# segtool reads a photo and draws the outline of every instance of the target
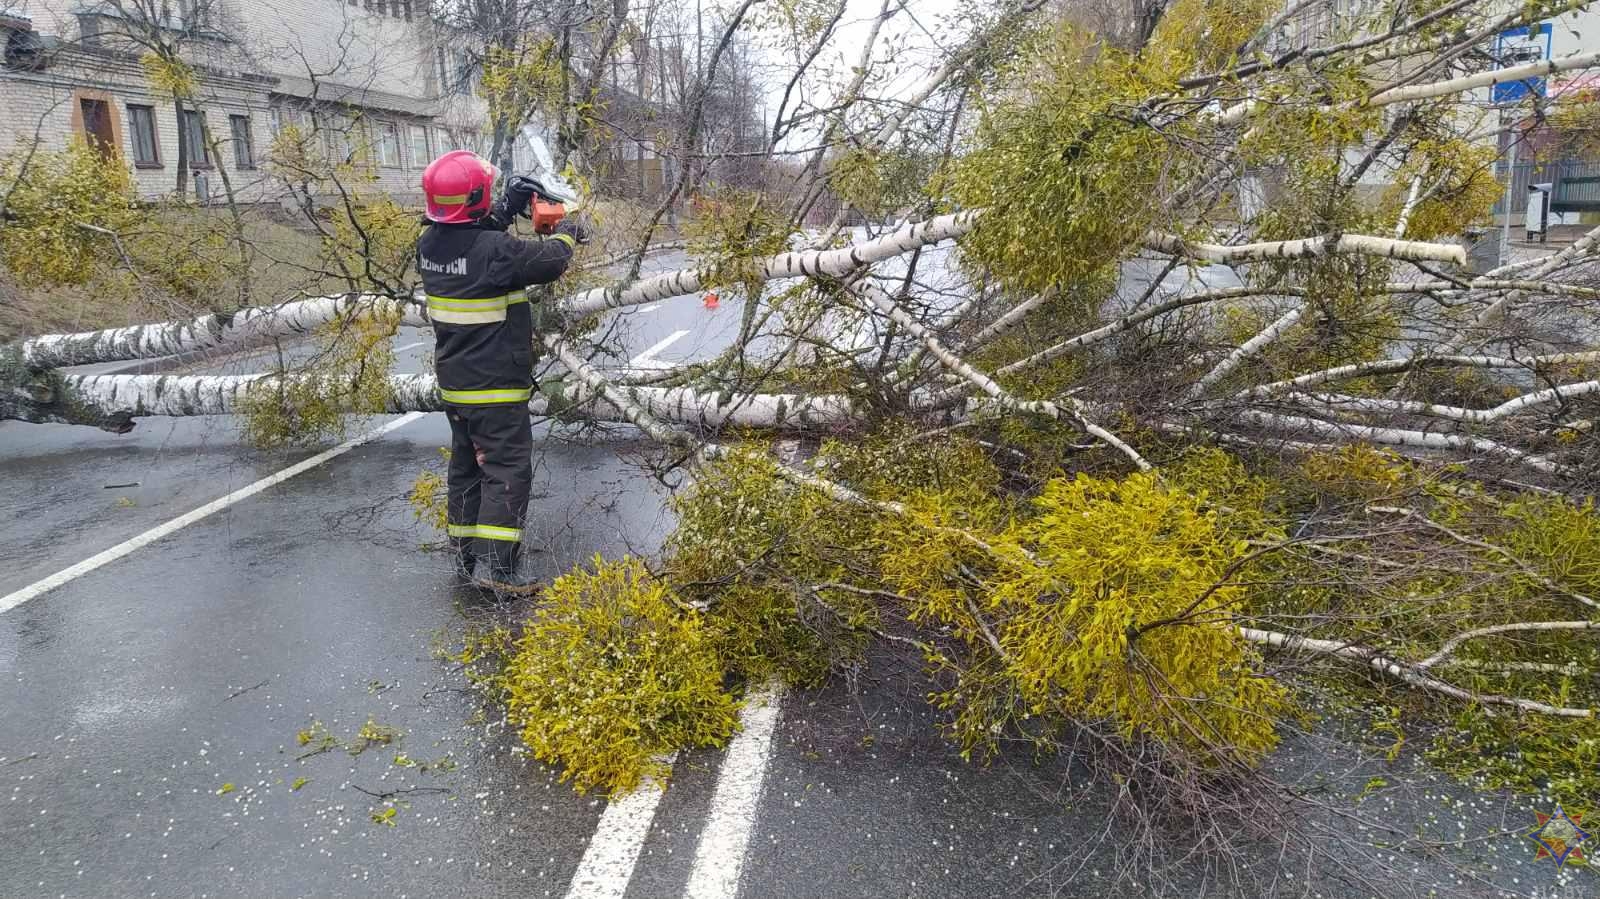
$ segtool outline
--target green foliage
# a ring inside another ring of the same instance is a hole
[[[358,731],[355,737],[346,748],[347,752],[351,755],[359,755],[373,746],[388,746],[401,736],[400,732],[393,727],[379,723],[369,718]]]
[[[775,2],[760,4],[753,8],[747,16],[747,21],[756,27],[776,29],[781,35],[776,39],[783,42],[797,53],[803,53],[821,34],[834,14],[835,4],[826,0],[775,0]]]
[[[1425,184],[1434,185],[1412,212],[1407,225],[1406,238],[1416,240],[1434,240],[1462,233],[1466,228],[1487,222],[1492,208],[1503,194],[1503,186],[1495,173],[1496,151],[1491,147],[1473,144],[1461,139],[1430,135],[1414,141],[1405,165],[1395,176],[1382,204],[1383,214],[1396,218],[1408,195],[1413,177],[1422,176]]]
[[[1600,519],[1592,496],[1576,502],[1563,497],[1528,495],[1508,504],[1502,512],[1511,526],[1505,540],[1506,548],[1520,558],[1539,561],[1540,570],[1567,588],[1592,597],[1600,597]]]
[[[399,316],[363,314],[351,320],[333,322],[322,331],[320,350],[303,371],[288,372],[266,384],[249,390],[241,404],[244,417],[243,434],[248,441],[262,448],[312,444],[340,439],[346,434],[349,414],[377,414],[388,410],[391,394],[388,378],[393,362],[392,339],[399,326]]]
[[[501,701],[537,757],[562,764],[579,789],[626,790],[675,747],[719,744],[734,726],[724,677],[809,684],[864,664],[873,639],[914,647],[950,735],[969,757],[987,758],[1009,741],[1052,752],[1077,725],[1196,772],[1257,763],[1276,746],[1279,722],[1311,719],[1310,708],[1357,720],[1391,761],[1413,748],[1464,781],[1547,792],[1571,803],[1600,792],[1600,730],[1593,719],[1555,719],[1451,700],[1333,659],[1271,675],[1239,625],[1286,629],[1375,646],[1401,660],[1421,661],[1462,631],[1512,620],[1558,620],[1584,614],[1563,591],[1600,593],[1600,517],[1593,505],[1537,495],[1503,501],[1454,471],[1359,445],[1310,455],[1297,465],[1194,446],[1174,450],[1161,472],[1098,478],[1082,472],[1031,485],[1027,496],[964,431],[928,435],[901,426],[848,442],[826,443],[809,463],[812,470],[890,508],[842,502],[782,474],[763,446],[742,446],[706,465],[673,505],[678,521],[655,576],[634,558],[568,574],[553,585],[549,604],[517,633],[498,629],[469,642],[460,658]],[[1432,673],[1466,690],[1583,707],[1600,705],[1593,678],[1600,656],[1591,632],[1568,630],[1489,635],[1461,643]],[[1404,507],[1414,519],[1371,508]]]
[[[177,98],[189,98],[194,96],[198,85],[198,77],[193,67],[180,57],[171,53],[146,52],[139,59],[152,91],[162,95]]]
[[[948,652],[935,661],[955,677],[956,686],[935,698],[954,713],[952,729],[966,752],[987,755],[1003,736],[1023,736],[1048,746],[1057,726],[1071,720],[1109,723],[1124,740],[1149,740],[1202,758],[1255,762],[1276,743],[1274,723],[1287,707],[1281,686],[1259,674],[1258,660],[1231,623],[1242,591],[1218,584],[1248,546],[1227,536],[1199,495],[1166,488],[1150,473],[1117,481],[1080,476],[1046,484],[1030,515],[985,538],[993,550],[983,554],[945,530],[959,520],[949,504],[919,505],[881,560],[887,580],[895,589],[920,600],[912,615],[952,630],[966,645],[966,658]],[[933,534],[911,543],[911,529]]]
[[[781,477],[772,458],[754,446],[729,452],[701,469],[693,487],[674,500],[679,527],[668,540],[659,580],[632,558],[570,573],[553,584],[547,604],[515,635],[499,630],[469,642],[460,659],[502,701],[538,758],[562,763],[578,788],[625,789],[657,769],[653,759],[679,746],[714,745],[728,735],[731,703],[720,687],[724,672],[749,681],[776,676],[803,686],[863,662],[869,639],[911,627],[918,646],[956,739],[966,752],[986,756],[1004,739],[1023,739],[1049,751],[1061,726],[1072,721],[1109,725],[1123,740],[1149,743],[1208,765],[1228,761],[1254,763],[1275,743],[1275,721],[1286,712],[1285,689],[1260,673],[1259,661],[1231,623],[1245,593],[1225,577],[1248,549],[1244,536],[1270,520],[1260,503],[1266,488],[1223,454],[1201,452],[1184,461],[1186,478],[1218,477],[1228,513],[1211,508],[1209,494],[1170,488],[1155,477],[1056,479],[1028,504],[1006,497],[1002,475],[978,443],[893,429],[861,441],[826,444],[811,464],[872,499],[901,504],[898,514],[837,502],[821,491]]]
[[[554,112],[560,110],[571,74],[564,71],[557,42],[552,36],[530,36],[512,42],[512,46],[492,45],[485,49],[479,88],[488,106],[490,122],[510,132],[519,128],[532,111]],[[591,102],[582,102],[574,111],[592,118],[596,111]]]
[[[856,635],[838,634],[805,612],[815,606],[794,581],[771,577],[774,570],[792,572],[794,579],[829,580],[844,575],[839,566],[819,554],[819,546],[843,529],[859,534],[861,517],[835,507],[814,491],[797,491],[774,475],[774,461],[757,450],[736,450],[704,470],[692,488],[673,499],[678,526],[667,542],[668,570],[679,596],[691,604],[707,607],[706,624],[723,666],[738,676],[755,679],[777,675],[794,684],[817,684],[836,661],[857,656],[864,642]]]
[[[1322,635],[1368,645],[1379,643],[1398,659],[1421,661],[1464,632],[1514,622],[1593,620],[1593,609],[1561,591],[1592,595],[1600,586],[1594,560],[1600,549],[1600,519],[1591,503],[1533,494],[1502,499],[1449,468],[1425,465],[1370,446],[1353,445],[1311,455],[1270,485],[1281,502],[1302,504],[1324,516],[1379,506],[1405,509],[1433,524],[1425,527],[1390,513],[1375,514],[1365,527],[1346,518],[1330,530],[1354,533],[1323,542],[1321,552],[1286,552],[1263,557],[1239,577],[1254,585],[1243,604],[1253,616],[1290,621],[1317,620]],[[1443,770],[1474,785],[1549,793],[1565,803],[1585,802],[1600,794],[1600,723],[1592,718],[1566,718],[1449,700],[1387,680],[1367,682],[1351,678],[1348,665],[1301,671],[1296,685],[1334,700],[1316,705],[1375,734],[1391,756],[1412,745]],[[1429,673],[1476,695],[1516,696],[1552,705],[1599,709],[1600,646],[1591,632],[1564,629],[1484,635],[1462,643]],[[1374,716],[1373,707],[1393,710]]]
[[[76,139],[63,151],[20,148],[0,158],[0,194],[9,220],[0,225],[0,259],[22,287],[34,287],[52,284],[84,284],[103,269],[121,263],[116,237],[142,220],[131,179],[119,157],[102,155]]]
[[[761,671],[746,656],[778,650],[785,671],[831,645],[820,622],[871,633],[905,619],[955,641],[928,654],[931,674],[955,683],[935,698],[952,712],[951,729],[966,751],[986,754],[1003,738],[1020,736],[1048,747],[1055,727],[1067,720],[1111,721],[1126,739],[1154,739],[1180,750],[1253,761],[1274,744],[1273,722],[1284,706],[1282,688],[1259,675],[1254,654],[1229,624],[1240,588],[1213,586],[1245,548],[1228,530],[1252,527],[1243,509],[1227,520],[1204,508],[1205,495],[1170,490],[1145,474],[1120,482],[1083,478],[1050,482],[1031,507],[1014,507],[1001,497],[999,472],[976,445],[960,439],[920,440],[909,434],[887,434],[858,444],[826,446],[817,467],[872,498],[902,502],[906,514],[887,516],[850,509],[774,476],[768,458],[748,451],[717,462],[679,504],[680,529],[672,538],[667,569],[674,578],[695,578],[689,594],[712,606],[712,621],[735,622],[742,670]],[[1196,458],[1192,477],[1226,471],[1229,500],[1242,505],[1259,499],[1264,487],[1217,457]],[[828,614],[805,617],[807,584],[846,584],[819,592]],[[1132,636],[1140,626],[1178,617],[1204,596],[1201,614]]]
[[[371,813],[369,817],[372,823],[386,825],[384,826],[395,827],[395,819],[397,815],[397,808],[392,805],[387,805],[379,810]]]
[[[1302,465],[1304,476],[1316,490],[1330,495],[1369,500],[1389,496],[1417,483],[1418,473],[1412,465],[1391,450],[1378,448],[1368,444],[1352,444],[1329,451],[1308,454]]]
[[[267,174],[310,202],[311,198],[336,197],[337,203],[316,213],[313,224],[322,244],[316,258],[305,262],[348,289],[380,292],[393,296],[409,296],[417,279],[413,268],[416,242],[424,225],[414,210],[401,205],[379,189],[372,138],[362,119],[356,118],[340,127],[308,128],[290,122],[275,135],[264,164]]]
[[[422,225],[415,211],[403,207],[385,195],[358,197],[334,218],[331,233],[325,236],[324,249],[331,265],[341,270],[357,273],[361,283],[376,286],[397,295],[408,295],[412,280],[417,240],[421,237]]]
[[[419,473],[407,497],[408,502],[412,507],[414,517],[419,521],[432,527],[442,533],[448,524],[448,495],[446,477],[437,470],[425,470]],[[451,451],[441,446],[439,453],[445,465],[450,461]]]
[[[876,150],[854,147],[831,161],[828,173],[828,184],[843,201],[871,218],[879,218],[905,207],[919,203],[925,195],[925,186],[931,176],[934,160],[926,156],[901,150]]]
[[[339,741],[327,728],[321,721],[313,720],[308,727],[297,732],[296,737],[297,745],[307,750],[296,757],[299,761],[331,750],[339,745]]]
[[[1050,709],[1077,718],[1115,720],[1124,736],[1146,735],[1208,755],[1255,761],[1276,744],[1275,719],[1286,710],[1281,686],[1259,674],[1255,653],[1237,633],[1233,618],[1243,590],[1224,584],[1228,570],[1249,551],[1245,540],[1230,540],[1218,529],[1214,513],[1204,511],[1205,495],[1168,489],[1153,474],[1137,473],[1117,483],[1079,475],[1075,480],[1051,482],[1037,501],[1040,514],[1024,527],[1021,536],[1034,551],[1040,564],[1010,564],[1009,580],[996,586],[990,605],[1016,610],[999,636],[1011,655],[1023,698],[1037,714]]]
[[[986,107],[974,141],[976,147],[953,168],[953,192],[958,203],[988,209],[979,228],[965,240],[965,252],[1020,292],[1036,292],[1080,278],[1118,259],[1149,226],[1158,211],[1151,201],[1169,164],[1181,166],[1159,133],[1111,115],[1114,108],[1137,106],[1154,87],[1139,72],[1134,61],[1075,32],[1057,30],[1035,41],[1027,60],[1003,80],[1003,93]]]
[[[508,716],[538,759],[564,765],[562,777],[581,792],[595,788],[611,794],[634,788],[645,775],[665,776],[663,756],[682,747],[722,746],[736,727],[736,702],[722,687],[722,672],[697,613],[681,608],[638,559],[628,558],[613,562],[596,558],[594,571],[576,570],[557,579],[546,592],[546,600],[516,639],[496,680],[505,698]]]
[[[1222,66],[1277,6],[1264,0],[1238,4],[1221,0],[1182,0],[1167,11],[1150,43],[1137,57],[1108,48],[1094,36],[1062,23],[1025,42],[1017,60],[1002,72],[988,97],[972,149],[954,169],[953,195],[961,205],[988,208],[980,226],[966,241],[966,251],[1011,286],[1025,292],[1038,292],[1085,277],[1122,258],[1145,231],[1183,204],[1182,187],[1204,161],[1184,141],[1201,137],[1204,129],[1193,116],[1157,128],[1130,112],[1173,90],[1181,76]]]
[[[683,229],[689,253],[699,267],[702,282],[708,285],[740,286],[749,298],[759,297],[766,283],[758,277],[755,259],[787,251],[792,232],[789,221],[781,210],[762,194],[723,189],[715,193],[694,197],[693,214]]]

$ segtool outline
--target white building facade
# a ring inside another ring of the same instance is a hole
[[[217,199],[225,175],[239,200],[270,203],[283,191],[268,172],[267,155],[277,135],[293,125],[332,159],[349,161],[361,175],[362,189],[413,204],[419,198],[421,170],[439,154],[458,147],[482,151],[486,109],[460,46],[426,17],[426,0],[172,0],[167,20],[154,23],[119,10],[137,5],[83,0],[0,0],[0,34],[6,49],[0,72],[0,153],[37,141],[43,148],[60,149],[76,137],[125,160],[142,196],[156,199],[176,191],[179,141],[187,143],[190,193],[202,199]],[[154,87],[142,60],[152,39],[169,42],[196,73],[196,88],[180,110],[170,93]]]

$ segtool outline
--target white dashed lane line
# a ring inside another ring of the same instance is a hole
[[[647,778],[634,792],[611,800],[600,818],[597,828],[581,860],[566,894],[567,899],[621,899],[626,891],[663,792],[661,785]]]
[[[773,684],[751,692],[740,715],[741,728],[725,754],[684,897],[688,899],[734,899],[752,833],[770,754],[771,743],[779,715],[780,687]],[[614,799],[607,805],[566,894],[566,899],[621,899],[626,893],[663,792],[659,784],[647,781],[632,793]]]
[[[707,821],[702,832],[684,899],[734,899],[753,831],[770,756],[772,740],[778,720],[781,688],[773,684],[751,691],[741,712],[741,731],[730,744],[722,764]]]
[[[223,496],[19,590],[0,598],[0,613],[6,612],[52,590],[121,558],[170,534],[267,489],[297,476],[347,452],[423,417],[424,413],[414,412],[399,417],[377,428]]]
[[[663,351],[679,340],[691,333],[687,328],[675,331],[631,359],[628,364],[632,367],[642,367],[659,366],[665,364],[653,358],[655,355]]]

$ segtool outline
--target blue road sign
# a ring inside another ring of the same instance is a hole
[[[1551,58],[1553,31],[1551,24],[1543,23],[1536,26],[1509,29],[1496,37],[1495,56],[1502,68]],[[1525,98],[1531,93],[1542,98],[1547,96],[1547,78],[1539,77],[1497,84],[1492,87],[1492,101],[1496,104],[1514,103]]]

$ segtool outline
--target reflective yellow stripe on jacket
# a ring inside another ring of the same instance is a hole
[[[450,524],[447,529],[450,537],[463,538],[480,537],[486,539],[509,542],[521,542],[521,533],[520,529],[488,525],[462,525]]]
[[[427,295],[429,318],[434,321],[452,324],[481,324],[505,321],[508,306],[527,301],[526,292],[518,291],[511,294],[486,298],[453,298]]]
[[[444,402],[462,405],[484,405],[489,404],[529,402],[532,392],[532,388],[504,388],[503,389],[459,390],[439,389],[439,395]]]

